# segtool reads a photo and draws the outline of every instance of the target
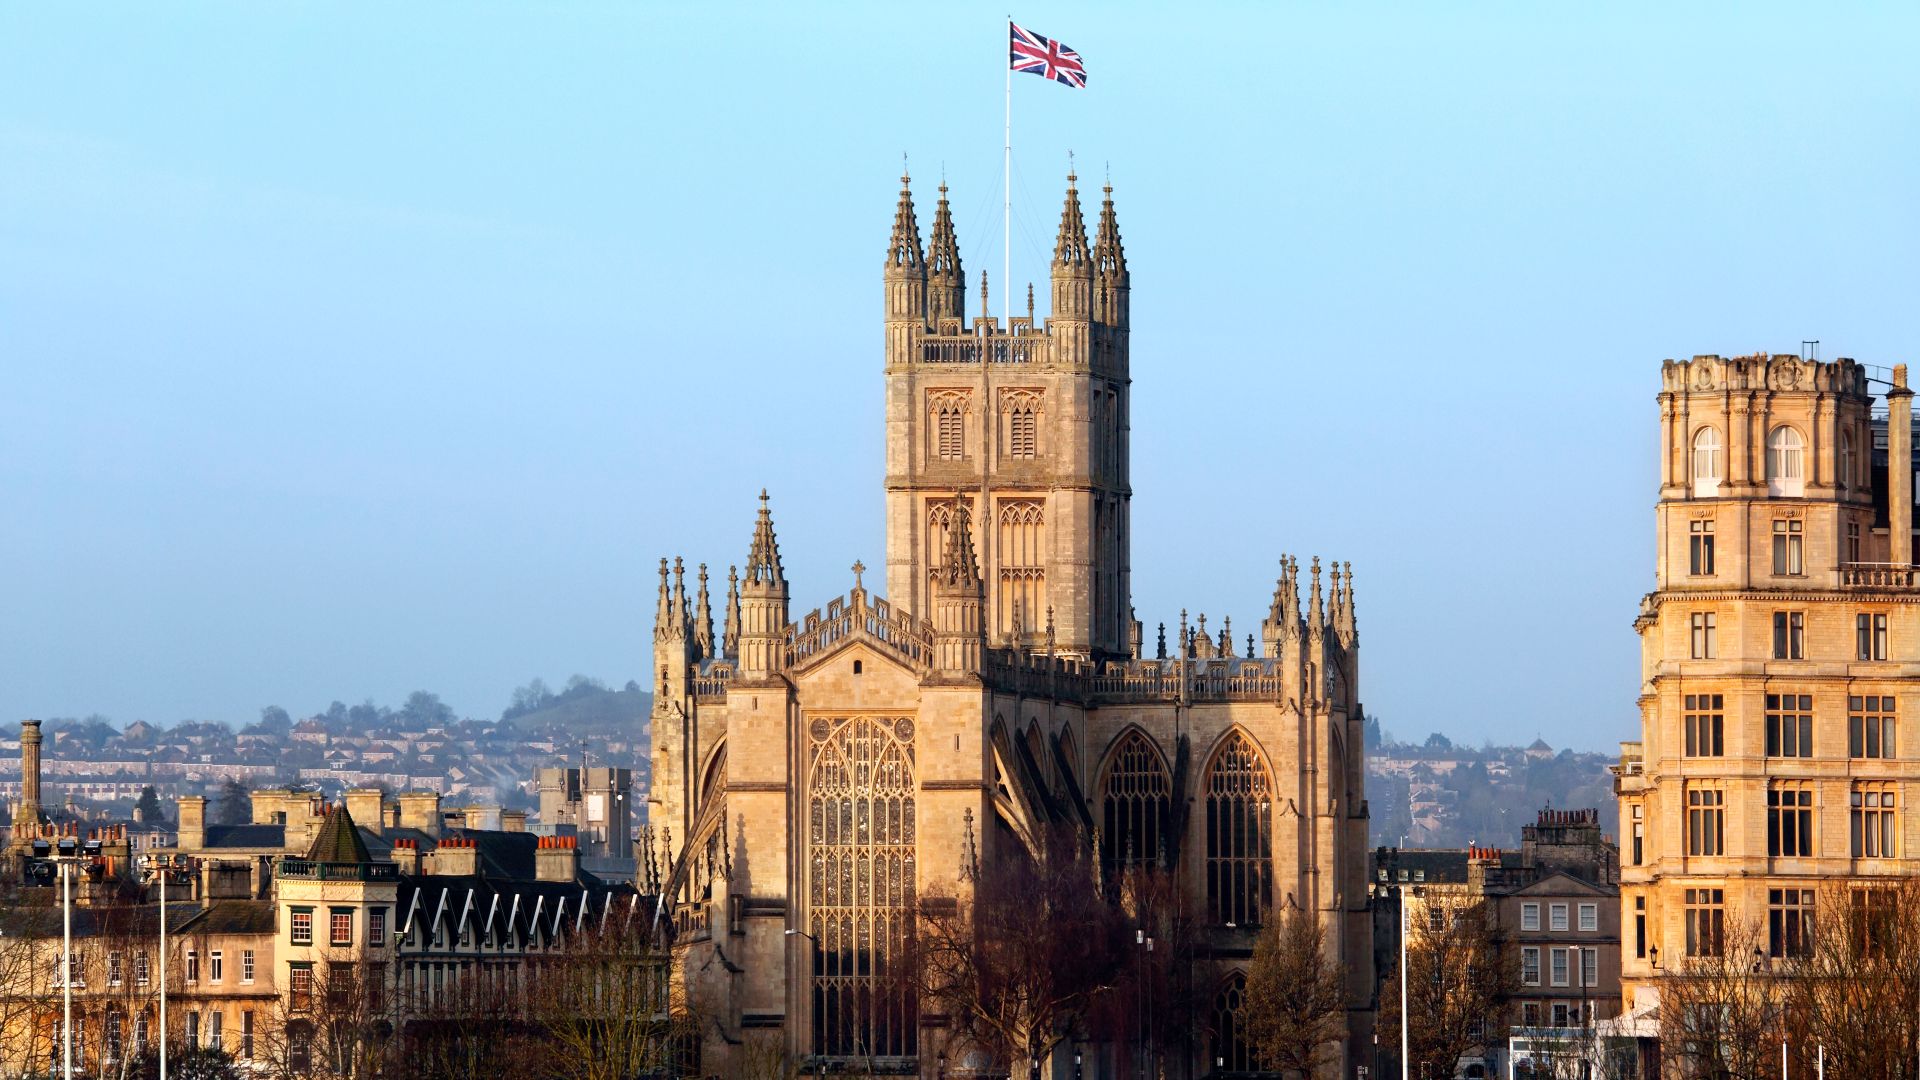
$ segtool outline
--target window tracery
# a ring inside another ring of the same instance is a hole
[[[1250,1073],[1258,1068],[1246,1037],[1245,1016],[1246,976],[1237,970],[1224,981],[1215,995],[1212,1006],[1212,1033],[1209,1057],[1220,1071],[1229,1074]]]
[[[970,409],[970,395],[964,390],[938,390],[928,393],[929,412],[933,419],[933,456],[943,460],[960,460],[966,458],[965,418]]]
[[[914,721],[908,717],[814,717],[809,726],[809,931],[813,936],[813,981],[814,1053],[832,1056],[907,1056],[917,1052],[918,1004],[898,965],[908,956],[915,886]]]
[[[998,516],[997,550],[999,565],[999,590],[996,602],[996,624],[1001,635],[1013,634],[1016,622],[1023,633],[1035,633],[1043,627],[1046,616],[1045,584],[1044,513],[1042,502],[1035,500],[1011,500],[1001,504]]]
[[[1134,866],[1152,867],[1162,858],[1163,830],[1170,809],[1171,779],[1163,759],[1144,733],[1136,729],[1127,732],[1113,753],[1102,787],[1102,861],[1109,874]]]
[[[1252,742],[1239,730],[1227,735],[1208,768],[1206,779],[1206,870],[1208,907],[1215,923],[1248,926],[1262,923],[1272,901],[1272,782],[1264,761]]]
[[[1005,452],[1008,457],[1016,459],[1035,459],[1037,455],[1037,431],[1042,399],[1040,390],[1008,389],[1001,392],[1000,405],[1004,418]]]

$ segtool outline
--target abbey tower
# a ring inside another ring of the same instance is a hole
[[[1129,273],[1110,190],[1090,238],[1070,176],[1050,271],[1051,314],[1000,319],[967,313],[966,281],[944,188],[924,243],[904,178],[882,267],[887,442],[885,599],[873,593],[857,562],[847,592],[804,614],[793,611],[770,499],[762,493],[743,564],[729,569],[720,595],[705,567],[661,560],[654,638],[653,791],[642,857],[643,888],[663,893],[687,999],[714,1013],[700,1047],[703,1072],[737,1073],[748,1055],[777,1050],[810,1075],[947,1074],[988,1066],[930,1005],[899,989],[925,896],[958,896],[985,864],[1028,856],[1045,836],[1072,835],[1109,883],[1127,874],[1160,874],[1199,939],[1179,972],[1199,1020],[1145,1046],[1124,1032],[1092,1033],[1087,1077],[1131,1075],[1144,1052],[1173,1076],[1251,1069],[1242,1013],[1246,972],[1259,927],[1289,909],[1314,910],[1348,975],[1348,1030],[1336,1075],[1351,1076],[1371,1037],[1373,984],[1358,632],[1351,568],[1278,557],[1278,577],[1243,639],[1180,613],[1145,642],[1130,603]]]

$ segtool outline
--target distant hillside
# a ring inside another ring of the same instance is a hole
[[[1462,847],[1472,844],[1502,847],[1518,845],[1521,826],[1534,822],[1540,809],[1598,808],[1605,832],[1617,830],[1617,810],[1609,768],[1617,759],[1599,753],[1556,750],[1539,741],[1528,747],[1459,748],[1438,739],[1423,745],[1388,743],[1369,748],[1367,785],[1372,843],[1377,846]]]
[[[503,718],[523,732],[538,732],[577,740],[581,738],[606,738],[638,740],[646,735],[652,700],[650,693],[636,689],[599,689],[592,692],[556,697],[549,703],[529,711]]]

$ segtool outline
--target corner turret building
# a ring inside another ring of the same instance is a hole
[[[1635,625],[1642,641],[1641,740],[1624,744],[1615,772],[1620,814],[1623,995],[1631,1012],[1651,1016],[1661,975],[1683,969],[1688,959],[1735,948],[1775,958],[1803,956],[1817,919],[1840,920],[1845,913],[1814,910],[1838,883],[1859,903],[1863,886],[1916,872],[1916,820],[1906,805],[1920,772],[1920,743],[1901,723],[1920,703],[1920,572],[1913,560],[1915,468],[1907,371],[1788,355],[1704,356],[1664,364],[1661,386],[1655,589],[1644,598]]]
[[[1337,1075],[1352,1076],[1370,1036],[1372,987],[1359,649],[1351,568],[1285,558],[1259,627],[1241,639],[1185,614],[1147,639],[1131,605],[1129,272],[1110,189],[1105,189],[1091,240],[1070,175],[1051,266],[1050,314],[991,318],[985,276],[974,317],[943,184],[926,245],[904,176],[882,270],[886,436],[884,599],[868,590],[867,568],[855,562],[849,592],[803,614],[793,611],[769,499],[763,491],[744,566],[728,570],[725,600],[714,605],[705,568],[662,559],[654,634],[653,799],[641,857],[643,886],[664,892],[689,996],[716,1012],[701,1050],[703,1070],[725,1073],[756,1043],[828,1072],[872,1069],[931,1077],[989,1066],[893,979],[915,933],[919,897],[960,894],[982,864],[1016,856],[1064,830],[1096,854],[1108,880],[1135,866],[1166,870],[1202,940],[1186,973],[1201,1019],[1178,1045],[1093,1045],[1089,1077],[1135,1068],[1144,1052],[1178,1075],[1250,1070],[1241,992],[1258,927],[1293,907],[1315,910],[1349,979],[1348,1043],[1339,1048]]]

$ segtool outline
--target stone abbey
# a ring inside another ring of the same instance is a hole
[[[1129,273],[1109,187],[1090,238],[1070,175],[1050,270],[1051,315],[998,319],[967,315],[966,285],[944,184],[925,245],[904,176],[883,267],[886,419],[886,600],[871,593],[857,563],[850,592],[795,618],[768,497],[763,493],[745,565],[729,572],[717,636],[706,570],[662,562],[654,642],[653,789],[645,862],[660,866],[688,992],[716,1014],[701,1051],[711,1071],[759,1039],[816,1068],[965,1076],[970,1058],[931,1005],[885,990],[887,971],[914,936],[920,896],[955,893],[988,861],[1016,857],[1059,829],[1072,830],[1110,876],[1138,864],[1167,869],[1203,939],[1192,966],[1203,1018],[1186,1046],[1163,1049],[1173,1076],[1252,1067],[1240,1025],[1242,989],[1258,927],[1288,908],[1315,910],[1349,979],[1349,1034],[1337,1075],[1352,1075],[1371,1030],[1373,978],[1357,628],[1350,568],[1284,558],[1262,625],[1242,640],[1180,620],[1147,643],[1130,601]],[[1111,1075],[1117,1050],[1094,1045],[1088,1076]]]

